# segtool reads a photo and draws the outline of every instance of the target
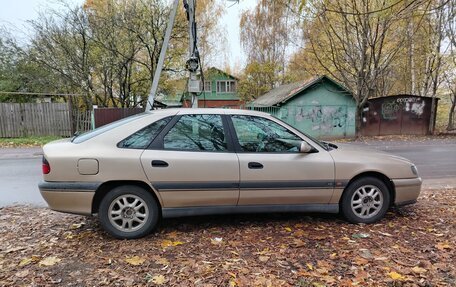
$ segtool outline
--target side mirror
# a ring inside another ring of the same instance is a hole
[[[306,142],[304,141],[302,141],[300,145],[300,152],[303,153],[308,153],[313,151],[314,150],[313,147]]]

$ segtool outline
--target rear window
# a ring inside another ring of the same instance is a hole
[[[92,138],[118,127],[133,121],[144,117],[150,114],[148,113],[142,113],[140,114],[135,115],[116,121],[111,123],[100,127],[88,132],[82,134],[73,138],[72,142],[77,144],[80,143],[84,142]]]
[[[149,145],[155,138],[158,134],[169,122],[173,118],[171,117],[164,118],[157,121],[136,132],[125,139],[118,143],[117,147],[121,148],[138,149],[146,149]]]

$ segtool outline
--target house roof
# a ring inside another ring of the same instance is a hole
[[[238,80],[240,79],[222,70],[215,67],[211,67],[207,69],[205,73],[210,74],[212,72],[214,72],[226,75],[227,76],[236,80]]]
[[[336,85],[343,91],[349,92],[351,94],[349,90],[336,81],[327,76],[323,75],[324,76],[315,77],[308,79],[304,81],[297,82],[280,86],[259,97],[252,102],[254,105],[261,106],[272,106],[286,102],[303,91],[313,86],[318,83],[320,83],[325,80],[329,81]]]

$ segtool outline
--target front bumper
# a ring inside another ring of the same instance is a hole
[[[415,203],[419,195],[421,190],[422,180],[418,177],[419,178],[403,179],[394,179],[392,180],[395,187],[395,191],[396,195],[394,204],[398,206]]]
[[[39,184],[40,193],[47,203],[50,209],[57,211],[76,214],[87,215],[92,215],[92,203],[95,192],[99,185],[98,183],[87,183],[65,182],[48,182],[44,181]]]

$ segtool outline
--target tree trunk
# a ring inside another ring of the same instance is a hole
[[[456,94],[453,94],[452,104],[449,113],[448,124],[446,129],[447,131],[451,131],[455,129],[456,128],[454,124],[455,124],[455,120],[454,116],[456,105]]]

